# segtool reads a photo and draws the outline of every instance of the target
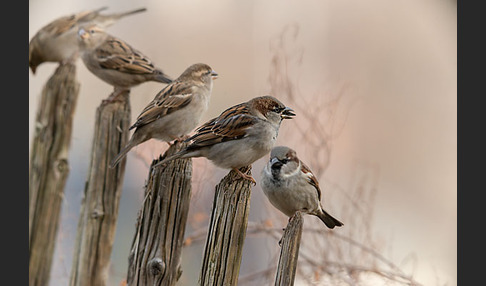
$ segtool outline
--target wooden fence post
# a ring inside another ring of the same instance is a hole
[[[153,165],[157,163],[163,158],[176,152],[188,144],[176,142],[158,160],[154,160],[150,168],[148,181],[145,188],[145,196],[142,207],[138,215],[136,230],[129,257],[129,264],[127,276],[127,285],[135,286],[154,285],[175,285],[181,274],[181,256],[186,223],[188,215],[191,193],[192,159],[178,159],[171,161],[165,166],[158,167],[154,169]]]
[[[108,271],[118,215],[118,209],[125,169],[126,157],[113,170],[109,166],[110,162],[128,141],[130,115],[129,90],[118,96],[119,101],[106,104],[102,103],[97,109],[91,156],[91,161],[80,214],[74,250],[70,286],[103,286],[107,284]]]
[[[290,219],[280,242],[281,244],[281,250],[278,264],[276,277],[275,282],[275,286],[292,286],[294,283],[296,270],[303,225],[303,217],[301,212],[296,212]]]
[[[31,154],[29,170],[29,285],[48,285],[59,222],[65,184],[69,173],[68,154],[71,140],[72,126],[75,109],[79,92],[79,84],[76,80],[76,67],[72,64],[66,64],[58,67],[44,86],[37,112]]]
[[[235,171],[231,170],[221,181],[215,188],[215,194],[209,227],[203,255],[202,267],[199,279],[199,285],[237,285],[238,277],[242,254],[243,244],[245,239],[248,220],[251,190],[251,182],[240,177]],[[243,172],[251,173],[251,166],[239,169]]]

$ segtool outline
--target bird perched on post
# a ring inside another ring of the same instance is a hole
[[[201,157],[205,157],[213,162],[216,166],[227,169],[232,169],[239,174],[242,178],[247,179],[255,183],[255,180],[249,175],[245,174],[238,169],[245,166],[248,166],[268,153],[272,148],[276,141],[281,123],[283,119],[291,119],[295,114],[291,108],[287,107],[273,96],[261,96],[231,107],[222,112],[219,116],[210,120],[198,128],[193,136],[184,141],[191,142],[186,148],[166,158],[155,165],[156,166],[164,164],[171,160],[180,158]]]
[[[105,102],[110,102],[116,99],[118,95],[132,87],[148,81],[154,81],[168,84],[173,80],[168,76],[159,68],[155,66],[149,58],[139,51],[134,48],[124,41],[107,33],[104,29],[94,24],[90,24],[81,27],[78,32],[78,40],[81,57],[86,67],[97,77],[114,87],[114,91]]]
[[[213,80],[217,78],[218,74],[207,64],[199,63],[190,66],[174,81],[161,90],[155,97],[143,110],[138,117],[136,122],[129,129],[136,128],[131,138],[128,143],[111,163],[111,168],[115,167],[122,158],[134,147],[152,138],[158,139],[168,142],[179,139],[190,132],[199,124],[203,114],[207,111],[213,84]]]
[[[328,214],[323,208],[321,202],[321,191],[317,179],[311,171],[297,156],[296,152],[291,148],[284,146],[278,146],[273,148],[270,154],[270,159],[263,169],[261,175],[261,186],[264,193],[267,197],[272,205],[289,217],[293,216],[296,211],[301,211],[319,217],[325,224],[328,228],[332,229],[336,226],[341,226],[344,224]]]
[[[77,39],[77,35],[80,25],[91,23],[97,24],[101,27],[106,28],[110,26],[123,17],[146,11],[146,8],[142,8],[119,13],[115,13],[104,15],[99,13],[108,7],[103,7],[98,9],[85,11],[66,16],[61,17],[51,22],[42,28],[34,35],[29,43],[29,66],[35,75],[38,66],[45,62],[57,62],[61,64],[72,62],[77,59],[79,49]]]

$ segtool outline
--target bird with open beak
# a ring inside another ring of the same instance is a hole
[[[246,102],[231,107],[222,112],[219,116],[210,120],[198,128],[195,134],[185,141],[190,143],[188,146],[174,155],[168,157],[156,164],[156,166],[164,164],[171,160],[179,158],[204,157],[213,162],[216,166],[227,169],[231,169],[238,173],[242,178],[247,179],[254,183],[256,183],[253,177],[240,171],[239,168],[250,165],[270,152],[276,141],[281,123],[285,119],[292,119],[295,115],[294,111],[272,96],[266,96],[256,97]]]

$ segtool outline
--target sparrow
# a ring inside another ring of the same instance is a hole
[[[267,154],[273,147],[277,138],[280,126],[283,119],[291,119],[295,114],[291,108],[286,106],[273,96],[266,96],[256,97],[246,102],[231,107],[222,112],[219,116],[208,121],[202,125],[196,130],[195,134],[185,140],[189,145],[182,150],[166,158],[155,165],[156,166],[164,164],[171,160],[181,158],[204,157],[213,162],[216,166],[227,169],[231,169],[238,173],[242,178],[247,179],[256,184],[255,180],[249,175],[245,174],[238,169],[250,165]]]
[[[290,217],[297,211],[317,216],[328,228],[332,229],[337,226],[341,226],[344,224],[333,217],[324,210],[321,203],[321,192],[318,181],[312,172],[306,164],[298,158],[296,152],[291,148],[284,146],[277,146],[272,149],[270,155],[270,159],[262,170],[260,184],[264,193],[272,205],[286,215]]]
[[[32,38],[29,43],[29,66],[34,75],[38,66],[45,62],[56,62],[63,64],[76,60],[78,56],[78,50],[77,33],[80,25],[90,23],[94,23],[102,27],[106,28],[110,26],[120,19],[126,16],[146,11],[146,8],[142,8],[125,12],[108,14],[104,15],[99,13],[108,7],[103,7],[95,10],[84,11],[56,19],[40,29]]]
[[[132,87],[147,81],[154,81],[169,84],[173,80],[160,69],[156,67],[148,57],[122,40],[109,34],[102,28],[95,24],[90,24],[81,27],[78,32],[78,41],[82,60],[86,67],[96,76],[105,82],[115,87],[114,91],[106,101],[109,102],[115,100],[118,95]]]
[[[213,85],[213,80],[217,78],[218,74],[208,65],[203,63],[198,63],[190,66],[175,80],[162,89],[155,97],[142,111],[135,122],[128,130],[136,128],[128,143],[115,158],[110,165],[113,169],[120,160],[134,147],[148,140],[153,138],[168,142],[175,140],[182,140],[182,136],[187,134],[198,126],[203,115],[208,108]]]

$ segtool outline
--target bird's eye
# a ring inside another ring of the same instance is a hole
[[[284,109],[278,106],[275,106],[273,109],[274,112],[279,113]]]
[[[94,34],[95,32],[96,31],[92,29],[88,32],[90,32],[90,34]]]
[[[280,161],[284,164],[285,164],[289,162],[289,159],[287,158],[285,158]]]

